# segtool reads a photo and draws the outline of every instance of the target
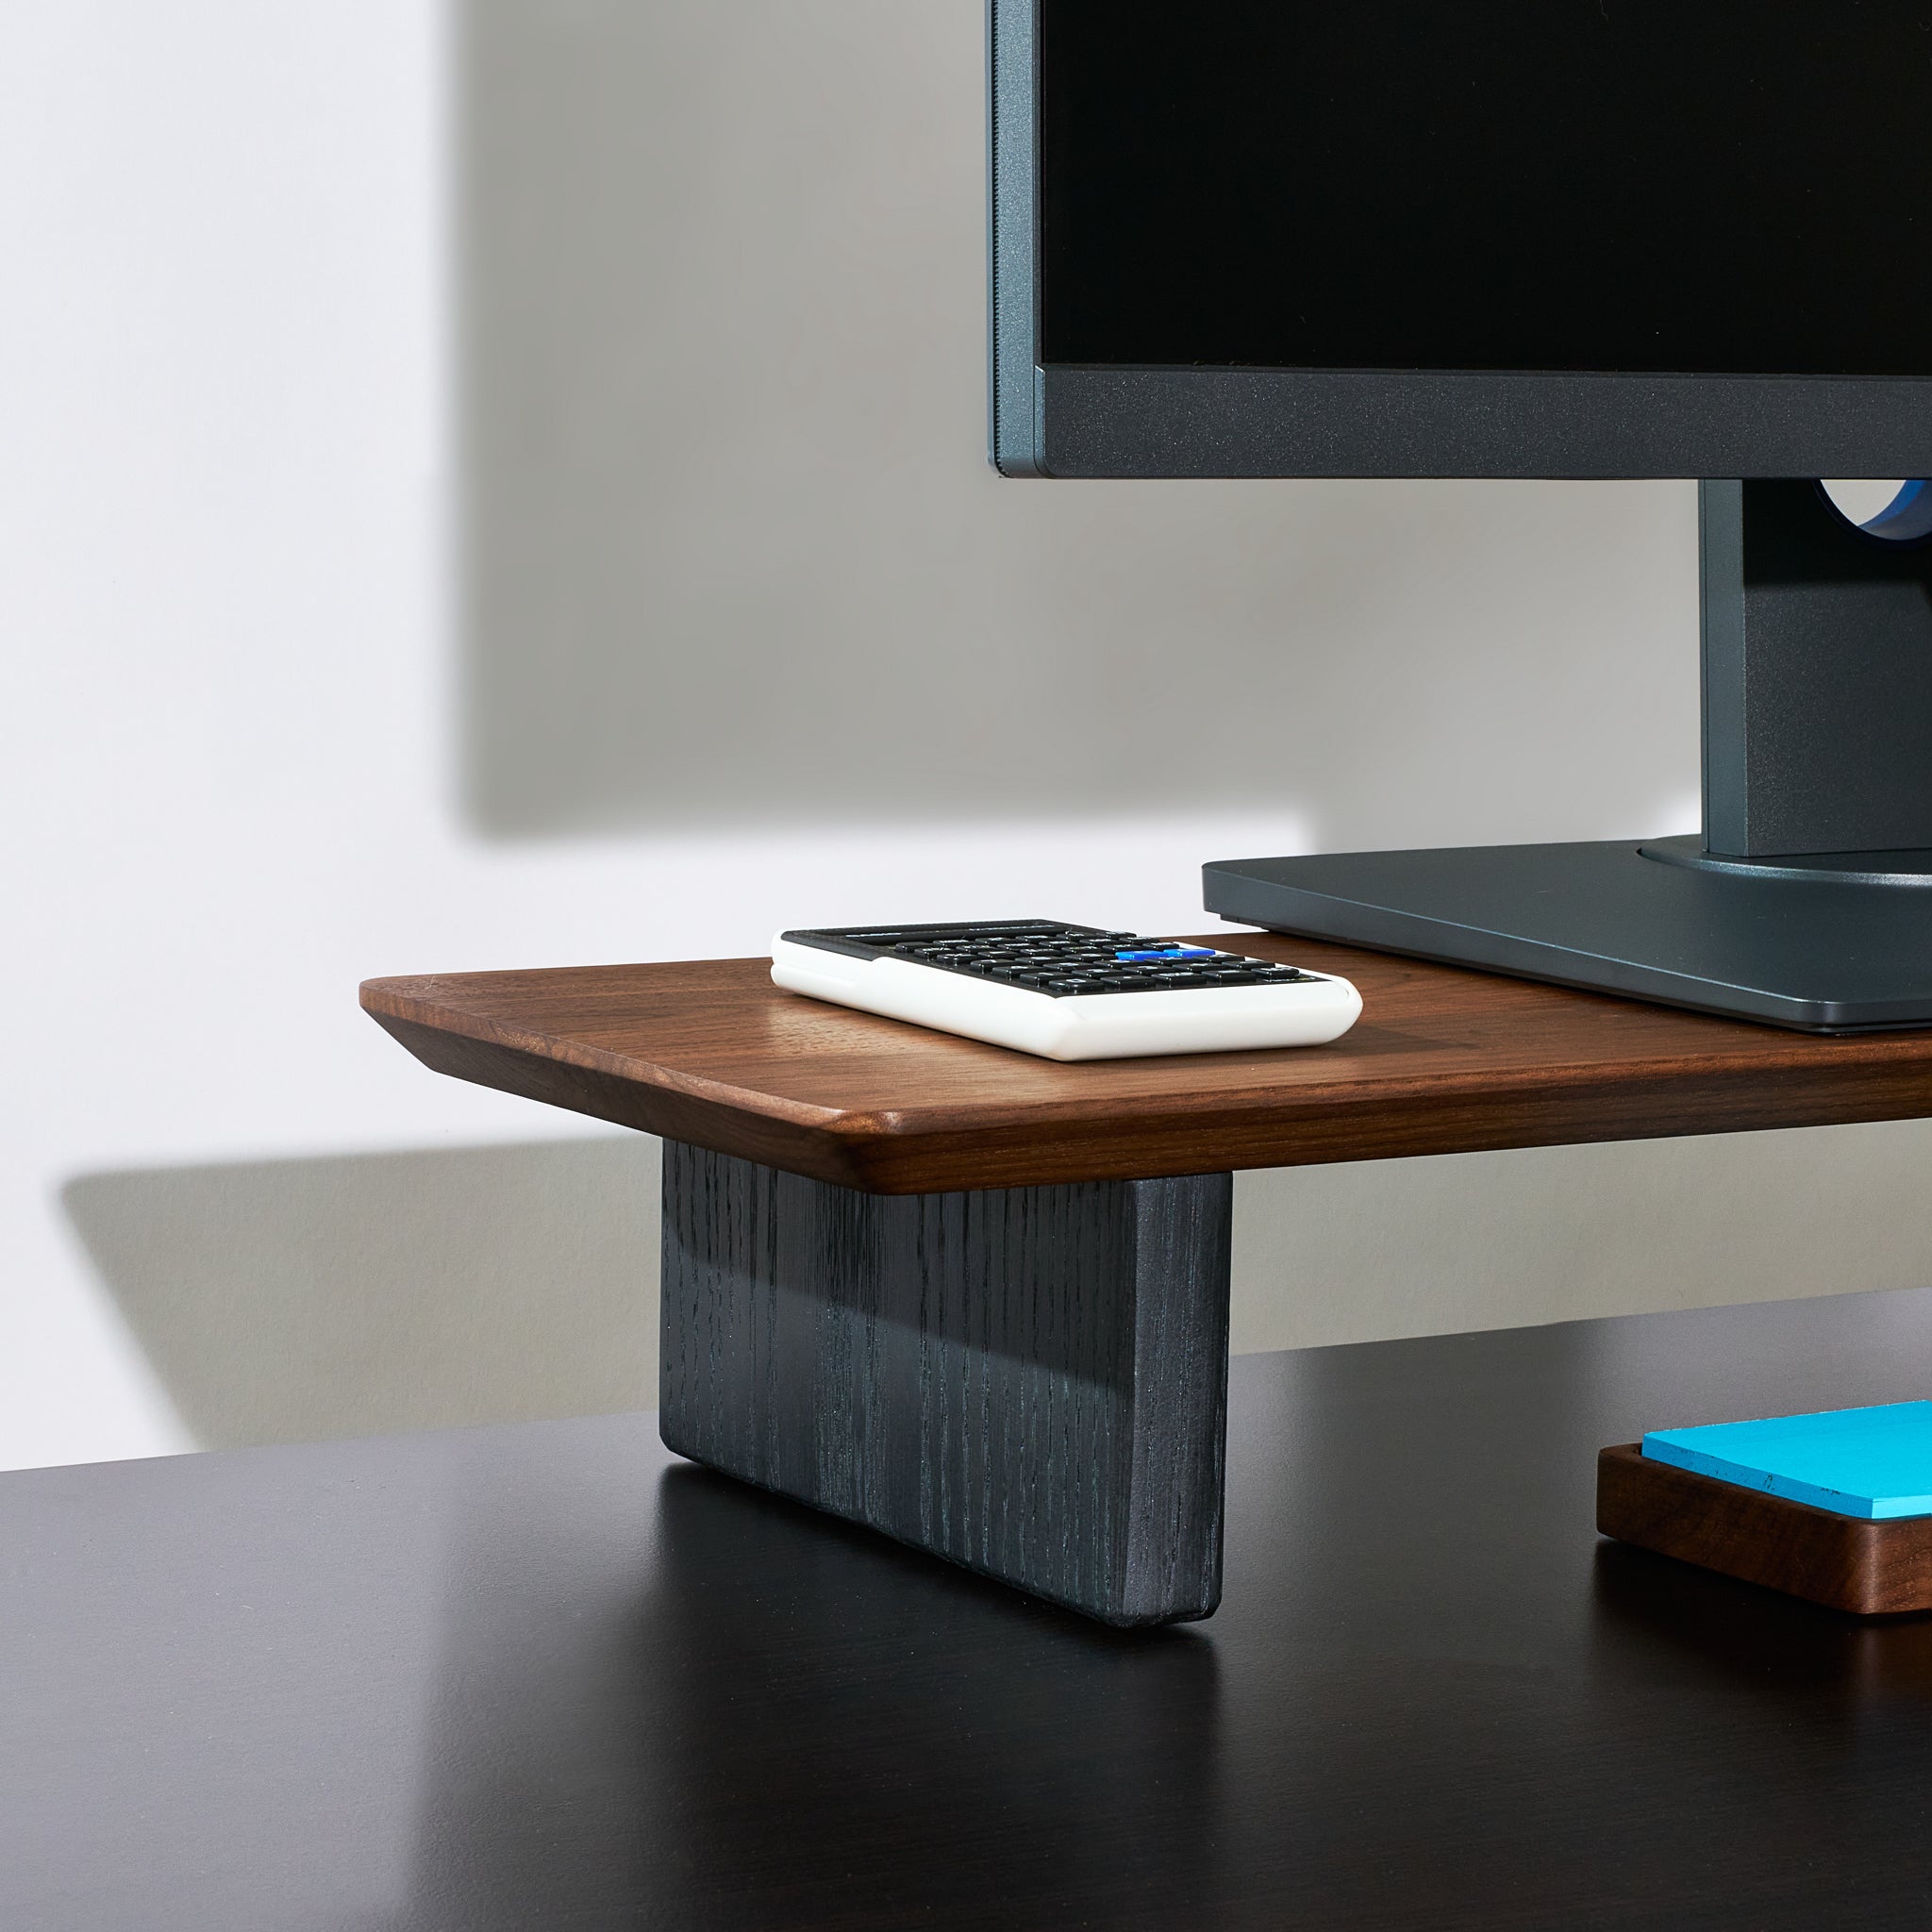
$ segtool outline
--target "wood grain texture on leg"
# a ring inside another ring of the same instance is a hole
[[[660,1429],[671,1449],[1117,1625],[1204,1618],[1220,1599],[1232,1177],[1223,1174],[905,1196],[869,1195],[675,1141],[665,1144]]]

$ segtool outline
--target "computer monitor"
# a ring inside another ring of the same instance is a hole
[[[1922,160],[1932,124],[1932,14],[1917,0],[991,0],[991,454],[1006,475],[1694,477],[1702,482],[1705,829],[1699,839],[1221,861],[1206,868],[1208,909],[1241,921],[1821,1031],[1932,1024],[1932,491],[1909,480],[1932,475],[1932,208]],[[1901,478],[1879,513],[1853,522],[1814,478]]]

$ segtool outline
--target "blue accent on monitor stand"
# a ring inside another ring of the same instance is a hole
[[[1880,513],[1859,525],[1867,534],[1892,541],[1918,541],[1932,534],[1932,482],[1927,479],[1906,480],[1899,492]]]

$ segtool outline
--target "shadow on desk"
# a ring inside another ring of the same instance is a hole
[[[1121,1820],[1160,1817],[1162,1883],[1174,1887],[1175,1845],[1196,1845],[1205,1867],[1216,1840],[1218,1667],[1215,1646],[1192,1632],[1114,1633],[777,1498],[685,1465],[659,1474],[651,1549],[628,1552],[587,1494],[581,1456],[559,1435],[554,1457],[522,1457],[511,1483],[479,1484],[465,1504],[466,1537],[447,1553],[454,1593],[425,1762],[432,1775],[418,1823],[415,1892],[401,1924],[491,1932],[536,1924],[626,1924],[639,1900],[703,1902],[706,1927],[811,1923],[890,1927],[957,1919],[963,1874],[987,1924],[1079,1924],[1096,1901],[1133,1895],[1133,1857],[1121,1857]],[[502,1574],[505,1536],[522,1540],[515,1574],[556,1577],[558,1592],[464,1589],[465,1575]],[[652,1507],[643,1497],[629,1527],[641,1542]],[[560,1642],[556,1619],[568,1603],[574,1631]]]
[[[1922,1360],[1932,1299],[1907,1294],[1241,1358],[1232,1372],[1228,1596],[1211,1623],[1156,1633],[1109,1633],[777,1499],[662,1459],[643,1426],[616,1420],[477,1440],[448,1514],[438,1648],[404,1927],[497,1932],[536,1923],[629,1924],[646,1903],[665,1923],[726,1932],[791,1924],[899,1932],[906,1924],[1480,1928],[1896,1924],[1918,1869],[1886,1867],[1883,1849],[1911,1843],[1926,1783],[1925,1637],[1918,1625],[1865,1633],[1827,1613],[1597,1542],[1590,1518],[1595,1446],[1632,1435],[1646,1416],[1895,1395]],[[1873,1873],[1866,1918],[1820,1911],[1845,1868]]]
[[[658,1143],[628,1135],[457,1149],[99,1173],[71,1179],[60,1197],[76,1233],[184,1422],[201,1447],[221,1448],[640,1408],[655,1402]]]
[[[1169,1632],[1110,1633],[795,1507],[675,1464],[644,1415],[9,1474],[0,1490],[0,1915],[8,1926],[238,1932],[294,1924],[377,1932],[506,1932],[530,1925],[883,1932],[919,1925],[1257,1932],[1924,1932],[1932,1890],[1929,1620],[1865,1624],[1597,1540],[1591,1514],[1596,1449],[1663,1419],[1773,1413],[1922,1393],[1932,1349],[1932,1290],[1242,1357],[1230,1373],[1228,1593],[1212,1622]]]
[[[1674,1670],[1702,1690],[1715,1681],[1757,1697],[1769,1682],[1790,1690],[1826,1692],[1845,1707],[1872,1710],[1898,1704],[1917,1707],[1914,1722],[1921,1724],[1932,1695],[1932,1619],[1919,1614],[1864,1619],[1828,1609],[1642,1549],[1606,1540],[1594,1551],[1593,1595],[1602,1631],[1651,1678]]]

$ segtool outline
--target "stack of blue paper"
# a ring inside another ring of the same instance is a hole
[[[1882,1520],[1932,1514],[1932,1401],[1917,1401],[1655,1432],[1645,1435],[1641,1450],[1645,1457],[1848,1516]]]

